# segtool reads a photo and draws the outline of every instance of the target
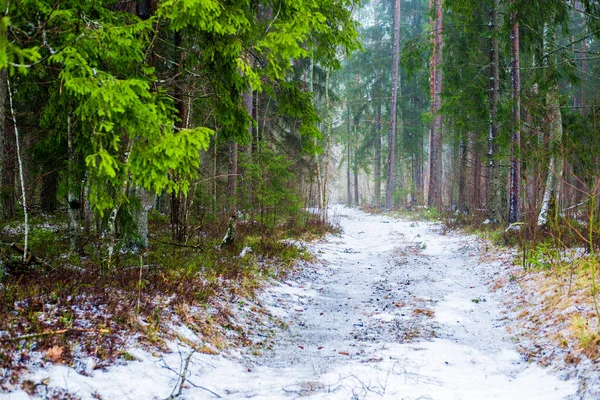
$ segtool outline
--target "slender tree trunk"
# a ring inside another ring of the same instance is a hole
[[[353,157],[353,167],[354,189],[354,204],[358,206],[359,204],[359,196],[358,173],[359,169],[358,164],[359,131],[359,127],[361,116],[361,112],[358,105],[358,100],[355,103],[355,109],[353,121],[354,140]],[[360,74],[356,74],[357,99],[360,98]]]
[[[435,60],[436,54],[435,47],[436,43],[435,38],[434,20],[432,16],[429,19],[429,24],[432,28],[430,35],[430,43],[431,51],[429,65],[429,105],[431,117],[429,129],[429,138],[428,142],[429,148],[428,172],[427,199],[427,205],[432,206],[434,202],[433,200],[435,195],[431,189],[432,187],[431,180],[434,162],[436,158],[435,137],[435,122],[434,117],[436,112],[434,99],[435,97],[435,74],[436,64]],[[433,15],[434,9],[433,0],[429,0],[429,10],[431,15]]]
[[[358,169],[359,171],[358,164],[358,145],[359,137],[358,131],[360,116],[357,115],[354,119],[354,145],[353,167],[354,189],[354,204],[358,206],[359,202]]]
[[[468,155],[467,149],[468,145],[464,136],[462,136],[460,140],[459,147],[459,156],[460,160],[459,167],[458,192],[458,210],[462,213],[466,212],[467,208],[466,193],[467,189],[466,185],[467,169],[467,159]]]
[[[321,168],[319,160],[317,156],[315,156],[315,172],[317,183],[317,189],[316,193],[317,207],[318,215],[322,215],[324,206],[323,201],[323,182],[321,174]]]
[[[188,85],[185,80],[185,72],[183,68],[185,64],[185,53],[181,50],[184,46],[182,34],[177,31],[174,36],[174,45],[177,52],[177,58],[179,62],[179,72],[177,78],[175,79],[174,96],[179,120],[177,124],[177,128],[188,128],[191,120],[191,98]],[[185,218],[188,214],[186,207],[188,203],[183,193],[172,193],[171,198],[171,219],[173,239],[180,242],[185,240],[187,236],[187,222]]]
[[[327,142],[325,172],[323,185],[322,200],[323,208],[321,218],[322,221],[327,221],[328,217],[328,189],[330,168],[331,156],[331,121],[330,110],[329,87],[330,72],[327,68],[326,76],[325,89],[326,125],[325,130],[327,138]]]
[[[499,180],[496,162],[496,158],[497,148],[496,139],[498,135],[498,115],[499,83],[499,61],[497,31],[497,12],[498,0],[492,0],[489,12],[489,31],[490,35],[489,44],[489,120],[488,143],[488,170],[486,182],[487,204],[488,217],[494,221],[500,219],[499,208],[500,210],[499,191]]]
[[[242,151],[247,155],[247,159],[251,162],[252,158],[253,136],[253,123],[252,119],[254,114],[254,95],[252,87],[249,87],[242,95],[242,101],[245,109],[250,119],[248,126],[248,130],[247,145],[242,146]],[[238,166],[238,172],[242,178],[239,184],[240,188],[245,195],[248,204],[253,204],[254,200],[253,188],[251,180],[244,179],[245,173],[243,169]],[[249,63],[253,67],[253,57],[248,53]]]
[[[513,13],[511,17],[512,28],[510,37],[511,47],[511,81],[513,101],[513,121],[514,125],[513,132],[511,139],[510,150],[511,163],[509,191],[509,217],[508,222],[513,223],[518,222],[520,218],[520,199],[521,191],[520,184],[521,164],[520,153],[521,143],[520,132],[521,118],[520,95],[521,86],[520,83],[520,63],[519,40],[519,24],[517,20],[517,16]],[[515,0],[511,0],[511,5],[514,1]]]
[[[442,203],[442,117],[440,112],[441,104],[442,80],[442,72],[441,68],[442,58],[442,0],[435,0],[435,11],[434,36],[433,40],[434,44],[432,53],[431,74],[433,79],[432,116],[432,127],[430,145],[430,173],[428,203],[429,206],[435,206],[441,209]],[[429,5],[433,6],[432,1]]]
[[[557,84],[551,88],[546,96],[547,110],[547,114],[549,121],[549,134],[550,142],[548,147],[551,153],[543,199],[538,216],[537,225],[542,226],[548,222],[548,214],[552,197],[554,195],[555,210],[558,210],[559,206],[561,181],[563,169],[562,156],[556,156],[554,147],[559,145],[563,134],[562,121],[562,116],[559,99],[560,91]],[[556,48],[556,31],[554,27],[547,28],[547,50],[545,59],[548,67],[555,69],[557,68],[557,60],[553,50]]]
[[[378,209],[381,205],[381,161],[382,153],[381,130],[381,100],[377,98],[375,108],[375,137],[374,150],[375,154],[374,159],[374,204]]]
[[[20,148],[20,141],[15,113],[13,103],[12,93],[10,83],[7,77],[8,96],[14,129],[16,148],[16,153],[19,166],[19,176],[22,199],[22,203],[24,215],[24,242],[23,261],[26,262],[28,255],[28,244],[29,226],[28,222],[29,214],[27,206],[27,201],[25,187],[23,165]]]
[[[347,169],[346,173],[347,177],[347,205],[350,206],[352,205],[352,199],[351,176],[351,136],[350,113],[350,108],[348,100],[346,104],[347,112]]]
[[[581,72],[582,72],[581,95],[580,103],[581,111],[584,115],[587,114],[586,105],[586,99],[587,77],[587,52],[588,54],[586,40],[582,40],[582,56],[581,54],[582,61]],[[587,36],[587,31],[588,33],[586,18],[587,17],[583,16],[583,33],[584,37]]]
[[[237,187],[238,163],[238,144],[234,141],[230,141],[229,158],[229,172],[228,181],[229,191],[230,213],[235,213],[236,209]]]
[[[218,195],[217,188],[218,188],[217,181],[218,165],[217,163],[218,159],[217,154],[218,156],[218,131],[215,120],[215,133],[213,141],[213,152],[212,156],[213,166],[212,193],[213,203],[212,212],[215,217],[217,214],[217,193]]]
[[[5,150],[6,137],[8,136],[6,120],[7,110],[7,77],[8,79],[7,69],[0,70],[0,221],[2,221],[4,217],[5,206],[4,203],[4,189],[5,159],[6,161]]]
[[[395,188],[394,176],[395,164],[396,125],[397,97],[399,70],[399,53],[400,31],[401,1],[395,0],[394,36],[393,51],[392,78],[392,98],[390,112],[390,131],[388,145],[387,174],[386,195],[386,203],[385,207],[388,211],[393,208],[393,192]]]
[[[327,221],[328,215],[328,205],[329,201],[328,194],[328,189],[330,168],[331,158],[331,123],[329,119],[328,126],[327,142],[326,159],[326,163],[324,180],[323,191],[323,213],[321,217],[322,221]]]
[[[317,188],[316,195],[318,215],[320,216],[324,215],[323,190],[323,185],[319,155],[316,152],[313,157],[315,165],[315,172],[317,184]],[[309,70],[309,91],[313,96],[313,102],[314,100],[314,57],[311,56]],[[316,138],[315,137],[314,142],[315,148],[318,144]],[[312,202],[312,199],[309,200]]]

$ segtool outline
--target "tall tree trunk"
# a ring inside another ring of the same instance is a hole
[[[6,86],[8,75],[6,68],[0,70],[0,221],[4,220],[4,180],[6,155],[5,145],[8,134],[6,120],[7,109],[6,102],[6,96],[8,91]]]
[[[354,188],[354,204],[358,206],[359,204],[359,196],[358,173],[359,169],[358,164],[358,158],[359,136],[359,127],[361,115],[361,111],[359,109],[358,102],[357,100],[355,107],[355,112],[353,120],[354,139],[353,160],[353,166]],[[359,93],[360,87],[360,74],[356,74],[356,83],[357,93]],[[359,98],[361,94],[357,94],[357,98]]]
[[[11,113],[14,131],[16,147],[16,152],[19,168],[19,176],[22,199],[22,203],[24,215],[24,232],[23,261],[26,261],[28,256],[28,245],[29,225],[28,221],[29,215],[25,187],[23,161],[21,155],[19,134],[14,107],[10,82],[7,77],[8,99]]]
[[[395,161],[396,127],[396,120],[397,102],[399,55],[400,30],[401,0],[395,0],[394,34],[393,51],[392,78],[392,98],[390,112],[390,129],[388,145],[387,173],[386,194],[386,210],[393,209],[393,192],[395,188],[394,177]]]
[[[4,191],[5,187],[4,184],[6,152],[5,148],[6,138],[8,136],[6,120],[7,110],[7,76],[8,78],[7,69],[0,69],[0,222],[4,219],[5,206],[4,201]]]
[[[582,40],[582,53],[581,57],[582,63],[581,70],[582,74],[581,95],[580,103],[581,111],[584,115],[587,114],[586,105],[586,98],[587,76],[587,47],[586,40]],[[583,15],[583,33],[584,37],[587,36],[587,26],[586,17],[587,16]],[[583,5],[580,6],[583,8]]]
[[[513,223],[518,222],[520,218],[520,197],[521,193],[520,182],[521,166],[520,151],[521,147],[520,128],[521,117],[520,96],[521,85],[520,84],[520,63],[519,40],[519,24],[517,20],[517,16],[514,11],[511,15],[511,20],[512,26],[510,38],[511,48],[511,81],[513,101],[513,121],[514,125],[513,132],[511,139],[510,150],[511,163],[510,172],[509,197],[509,217],[508,222]],[[515,0],[511,0],[512,5]]]
[[[185,72],[184,68],[186,54],[181,50],[184,46],[183,39],[181,32],[176,32],[174,36],[174,45],[177,52],[177,56],[179,67],[178,74],[174,84],[174,92],[175,104],[178,116],[177,128],[184,129],[189,128],[191,117],[191,103],[190,88],[188,84],[185,80]],[[176,194],[171,194],[171,219],[173,235],[173,239],[180,242],[185,241],[187,237],[187,220],[188,212],[187,205],[189,204],[184,194],[181,192]]]
[[[350,113],[350,107],[348,101],[346,102],[347,114],[347,169],[346,173],[347,177],[347,205],[350,206],[352,205],[352,199],[351,176],[351,136]]]
[[[359,139],[358,134],[359,118],[358,114],[354,119],[354,136],[353,167],[354,189],[354,204],[358,206],[359,202],[358,169],[359,171],[358,164],[358,143]]]
[[[378,208],[381,206],[381,159],[382,153],[381,130],[381,102],[380,98],[377,98],[375,106],[375,134],[374,153],[375,151],[374,160],[374,206]]]
[[[329,88],[330,72],[328,68],[326,74],[325,90],[326,124],[325,130],[327,138],[327,143],[324,180],[323,185],[322,200],[323,208],[321,216],[321,220],[325,222],[328,218],[328,189],[330,168],[331,156],[331,122],[330,109]]]
[[[500,220],[499,180],[499,176],[496,160],[497,148],[496,139],[498,135],[498,115],[499,83],[499,61],[497,31],[497,14],[498,0],[492,0],[489,12],[489,31],[490,35],[489,44],[489,118],[488,145],[488,170],[486,182],[487,204],[488,217],[493,221]]]
[[[458,189],[458,208],[459,212],[463,213],[467,211],[467,203],[466,199],[467,197],[466,190],[467,192],[466,181],[468,167],[467,166],[467,160],[468,154],[467,149],[468,145],[465,137],[461,136],[459,147],[459,155],[460,161],[459,166]]]
[[[316,152],[313,157],[315,165],[315,172],[317,183],[317,188],[316,195],[318,215],[321,216],[324,214],[323,191],[323,185],[319,155]],[[313,96],[313,102],[314,100],[314,57],[311,56],[309,70],[309,91]],[[316,137],[313,139],[315,148],[318,145]]]
[[[248,144],[242,147],[242,151],[248,156],[247,159],[252,160],[253,142],[253,123],[252,119],[254,114],[254,93],[251,85],[242,95],[242,101],[245,109],[250,119],[248,126]],[[242,177],[240,184],[243,193],[245,193],[248,203],[253,205],[254,198],[253,189],[250,180],[243,179],[245,174],[242,167],[239,172]],[[253,66],[253,60],[251,55],[247,55],[250,59],[249,64]]]
[[[440,112],[441,104],[442,80],[442,72],[441,68],[442,58],[442,0],[435,0],[435,6],[434,43],[432,57],[432,65],[433,89],[432,126],[430,146],[430,173],[429,188],[428,205],[441,208],[442,204],[442,116]]]
[[[559,99],[560,91],[557,83],[549,91],[546,96],[547,110],[547,115],[549,122],[549,134],[550,142],[548,147],[551,153],[543,199],[538,216],[537,225],[542,226],[548,222],[548,214],[552,197],[554,196],[555,211],[558,211],[559,207],[561,181],[563,169],[563,158],[556,155],[554,147],[559,145],[563,134],[562,121],[562,116]],[[545,33],[547,34],[547,46],[545,58],[548,68],[557,69],[557,60],[554,51],[556,47],[556,31],[555,27],[549,27]]]
[[[213,166],[212,173],[213,171],[212,184],[212,213],[215,217],[217,214],[217,197],[218,193],[217,189],[218,187],[217,183],[218,165],[217,160],[218,162],[218,131],[217,126],[215,120],[215,133],[213,141],[213,147],[212,162]]]

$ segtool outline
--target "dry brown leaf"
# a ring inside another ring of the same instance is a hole
[[[63,350],[63,348],[59,346],[56,345],[51,348],[47,350],[46,351],[45,358],[51,362],[56,363],[60,361],[62,356]]]

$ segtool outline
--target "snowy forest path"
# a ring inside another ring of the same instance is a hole
[[[399,220],[381,215],[370,215],[356,209],[334,207],[329,214],[340,223],[343,233],[309,244],[308,248],[315,256],[317,262],[301,265],[282,282],[269,285],[257,298],[226,302],[236,321],[252,333],[248,347],[214,355],[192,350],[189,344],[201,340],[186,324],[173,324],[172,328],[182,340],[168,340],[169,352],[149,353],[133,343],[126,351],[136,360],[84,375],[61,363],[32,370],[31,382],[45,382],[74,394],[83,400],[104,399],[166,399],[177,393],[179,399],[286,399],[302,397],[312,399],[474,399],[576,399],[577,382],[562,380],[537,364],[523,361],[507,329],[514,326],[515,314],[504,303],[520,292],[517,283],[496,284],[509,281],[507,259],[486,251],[486,244],[474,236],[445,231],[440,224]],[[0,399],[23,400],[31,398],[25,391],[18,391]]]
[[[277,334],[275,350],[254,359],[247,380],[232,376],[227,393],[233,397],[286,398],[303,396],[311,398],[470,399],[563,399],[576,392],[576,384],[559,379],[537,365],[523,362],[506,330],[511,315],[503,308],[501,295],[489,289],[502,267],[502,262],[481,259],[481,243],[476,237],[444,232],[440,224],[397,220],[383,216],[369,215],[357,210],[340,207],[331,211],[340,222],[344,233],[309,246],[319,259],[319,264],[304,269],[282,284],[268,289],[261,297],[263,304],[288,324],[290,328]]]

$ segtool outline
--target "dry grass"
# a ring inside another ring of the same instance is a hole
[[[106,271],[99,255],[99,244],[90,241],[86,249],[87,257],[61,255],[67,252],[60,234],[54,235],[56,242],[48,242],[44,256],[51,262],[46,266],[32,266],[24,268],[13,261],[10,254],[0,252],[0,256],[10,261],[8,273],[0,283],[0,392],[4,386],[21,384],[20,378],[27,369],[34,353],[44,353],[46,362],[61,363],[82,369],[80,360],[92,353],[98,359],[97,368],[109,366],[125,356],[124,349],[134,340],[150,348],[163,349],[165,338],[172,338],[169,325],[178,321],[190,327],[205,343],[200,350],[204,352],[217,352],[231,346],[248,344],[247,333],[235,323],[230,305],[235,305],[240,299],[253,297],[266,280],[283,276],[291,271],[299,260],[309,260],[310,256],[303,248],[280,240],[291,237],[323,235],[331,227],[308,220],[299,225],[288,222],[264,235],[261,226],[240,224],[237,234],[238,242],[225,250],[218,246],[224,233],[218,223],[204,225],[203,233],[184,247],[170,245],[168,225],[154,221],[151,232],[162,232],[162,236],[155,236],[150,251],[144,255],[140,278],[140,255],[124,252],[117,255],[115,268]],[[239,256],[245,245],[253,249],[246,257]]]

